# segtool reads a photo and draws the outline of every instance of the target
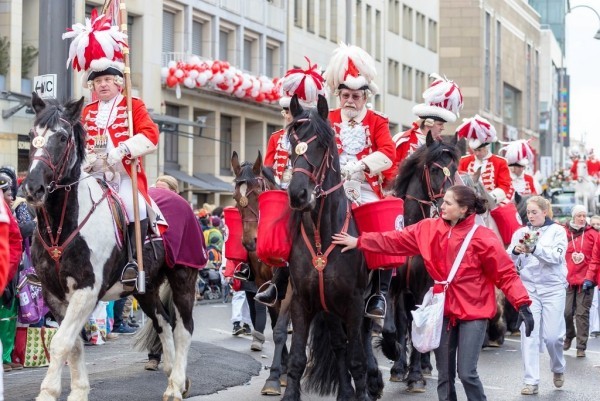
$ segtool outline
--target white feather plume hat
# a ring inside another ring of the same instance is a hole
[[[454,122],[459,116],[459,112],[463,105],[463,97],[459,87],[455,82],[434,73],[429,76],[435,80],[430,85],[423,93],[424,103],[418,104],[412,108],[413,113],[421,118],[436,118],[441,119],[446,122]]]
[[[505,145],[498,152],[504,152],[504,155],[507,160],[508,165],[518,165],[524,167],[533,164],[535,157],[534,152],[530,144],[530,140],[518,140],[510,142],[501,144]]]
[[[331,92],[341,89],[346,88],[354,90],[364,90],[368,89],[374,96],[378,91],[378,87],[373,81],[377,74],[375,64],[373,58],[365,51],[359,47],[341,42],[338,47],[335,49],[323,76]]]
[[[75,71],[85,71],[82,81],[82,87],[87,88],[87,82],[100,75],[117,75],[122,77],[124,71],[123,50],[126,46],[127,35],[119,30],[117,26],[111,25],[110,17],[98,14],[94,8],[90,18],[86,18],[86,24],[76,23],[62,35],[63,39],[73,38],[69,48],[69,57],[67,61],[67,68],[71,65]]]
[[[469,147],[472,149],[476,149],[484,145],[488,145],[497,141],[497,136],[495,128],[488,120],[476,114],[473,118],[463,119],[463,123],[455,130],[459,138],[464,138],[468,140]]]
[[[305,57],[308,63],[308,69],[304,70],[300,68],[294,68],[287,71],[284,77],[281,81],[281,96],[279,103],[282,108],[289,108],[291,98],[296,95],[300,104],[304,108],[309,108],[316,107],[319,95],[326,97],[328,96],[324,79],[318,70],[318,66],[311,63],[310,59]]]

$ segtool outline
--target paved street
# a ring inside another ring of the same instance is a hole
[[[196,401],[246,400],[251,401],[279,398],[261,396],[260,391],[268,374],[266,368],[270,363],[273,347],[272,341],[268,339],[262,352],[252,352],[249,348],[251,341],[249,336],[233,337],[230,332],[230,304],[215,303],[195,306],[196,331],[189,359],[188,374],[192,381],[191,400]],[[162,372],[149,372],[142,370],[146,355],[131,350],[131,337],[123,337],[98,347],[86,347],[86,358],[92,389],[90,400],[158,400],[166,385],[166,378]],[[542,356],[542,380],[537,400],[553,400],[578,401],[597,400],[598,386],[600,382],[600,338],[590,338],[586,359],[576,358],[574,350],[567,351],[567,372],[564,389],[554,389],[548,367],[547,355]],[[508,339],[503,348],[483,350],[478,368],[489,400],[503,401],[529,399],[520,395],[521,381],[521,369],[518,337]],[[46,370],[46,368],[25,370],[4,374],[5,396],[7,401],[33,400]],[[388,381],[391,364],[380,355],[379,360],[386,385],[382,400],[412,399],[435,400],[436,375],[429,381],[426,394],[417,395],[405,394],[403,383],[392,383]],[[66,400],[69,384],[68,371],[65,367],[63,375],[63,394],[60,400]],[[335,400],[335,396],[323,398],[306,393],[304,401]],[[466,400],[459,383],[458,400]]]

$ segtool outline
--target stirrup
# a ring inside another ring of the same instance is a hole
[[[250,267],[247,263],[243,262],[242,262],[238,264],[234,270],[233,277],[239,280],[244,281],[248,281],[250,276]]]
[[[121,275],[120,280],[123,286],[124,291],[134,291],[137,287],[138,267],[137,263],[133,262],[128,262],[123,269]]]
[[[261,285],[257,290],[254,300],[259,303],[264,305],[268,307],[272,307],[277,303],[278,297],[278,290],[276,285],[270,280]],[[266,303],[261,301],[258,299],[256,299],[256,296],[263,292],[262,289],[266,284],[267,287],[272,284],[275,290],[275,298],[274,302],[270,303]]]
[[[381,293],[376,293],[370,296],[365,304],[364,316],[369,318],[372,319],[385,319],[385,316],[387,312],[387,304],[386,297]],[[384,307],[383,312],[383,316],[375,315],[370,313],[369,314],[367,308],[368,310],[369,302],[375,297],[379,297],[383,299]]]

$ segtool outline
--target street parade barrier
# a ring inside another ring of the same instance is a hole
[[[521,219],[515,204],[511,202],[507,204],[497,207],[489,212],[498,227],[498,230],[502,238],[504,244],[510,244],[511,242],[513,233],[522,227]]]
[[[258,198],[259,210],[259,217],[257,239],[257,255],[260,260],[274,267],[282,267],[287,265],[292,246],[290,229],[289,224],[291,213],[287,191],[279,190],[271,190],[261,193]]]
[[[370,232],[382,232],[396,230],[400,231],[404,228],[403,207],[403,200],[399,198],[386,198],[379,201],[364,204],[353,209],[352,211],[359,233]],[[406,256],[387,255],[387,254],[363,251],[367,265],[369,269],[388,268],[397,268],[405,262]]]
[[[225,225],[227,229],[225,241],[225,258],[244,262],[248,260],[248,254],[242,242],[243,228],[241,215],[238,209],[230,206],[224,208],[224,213]]]

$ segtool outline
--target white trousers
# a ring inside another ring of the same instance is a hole
[[[592,304],[590,310],[589,325],[589,329],[590,333],[595,332],[600,332],[600,314],[599,295],[599,291],[597,287],[593,289],[593,299]]]
[[[246,299],[246,295],[244,291],[234,291],[233,294],[231,303],[232,307],[231,323],[239,322],[242,324],[247,324],[251,326],[252,324],[249,307],[248,303]]]
[[[125,173],[121,175],[121,181],[119,187],[119,195],[123,201],[126,209],[128,219],[131,223],[134,221],[133,200],[133,194],[132,181],[130,177]],[[139,212],[140,220],[147,218],[146,202],[143,196],[138,192],[138,196]]]
[[[566,291],[555,291],[541,295],[536,292],[529,293],[532,303],[530,308],[534,318],[534,328],[529,338],[525,336],[525,325],[521,323],[521,347],[524,370],[524,384],[538,385],[540,380],[540,355],[543,351],[542,342],[546,345],[550,358],[550,370],[554,373],[565,373],[566,362],[563,353],[563,344],[566,331],[566,324],[564,318]]]

